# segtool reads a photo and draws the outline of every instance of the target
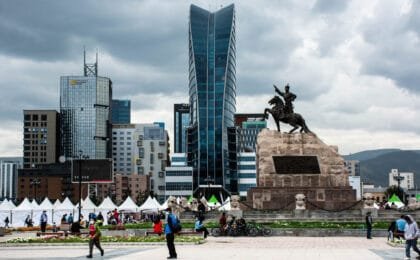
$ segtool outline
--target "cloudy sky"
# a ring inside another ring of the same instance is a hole
[[[273,93],[273,84],[283,87],[287,82],[298,96],[295,102],[295,111],[305,116],[308,126],[326,143],[338,146],[342,155],[363,150],[384,148],[420,149],[420,1],[408,0],[375,0],[335,1],[329,0],[281,1],[254,1],[235,1],[237,27],[237,113],[262,112]],[[132,122],[137,123],[165,121],[172,138],[173,126],[173,103],[188,102],[188,25],[189,7],[191,3],[213,11],[233,1],[146,0],[142,1],[63,1],[45,0],[33,1],[5,0],[0,2],[0,83],[1,91],[0,114],[0,156],[22,155],[23,109],[59,109],[59,77],[63,75],[82,75],[83,45],[88,53],[88,61],[94,61],[95,50],[99,49],[99,75],[112,78],[114,98],[132,99]],[[282,130],[290,129],[283,125]]]

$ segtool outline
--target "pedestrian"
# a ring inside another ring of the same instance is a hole
[[[372,239],[372,228],[373,220],[371,214],[371,212],[367,212],[366,215],[365,219],[366,223],[367,233],[367,239]]]
[[[208,238],[207,237],[209,233],[206,227],[205,227],[203,223],[204,217],[198,217],[196,218],[195,227],[195,231],[198,232],[204,232],[204,238]]]
[[[32,220],[30,216],[31,215],[27,215],[26,219],[25,220],[25,225],[28,227],[32,227]]]
[[[44,233],[45,233],[46,229],[47,223],[48,218],[45,210],[44,209],[40,218],[40,222],[41,232]]]
[[[104,218],[101,212],[98,213],[100,214],[98,214],[96,219],[97,219],[98,222],[99,220],[99,226],[103,226],[102,225]]]
[[[404,233],[405,227],[407,223],[404,215],[400,215],[402,216],[400,218],[396,220],[396,232],[395,237],[401,240],[402,237],[404,237]]]
[[[176,259],[177,255],[174,243],[174,237],[176,232],[176,228],[175,225],[177,224],[178,220],[176,216],[172,213],[172,209],[171,208],[167,208],[167,222],[165,226],[165,233],[167,242],[167,246],[169,251],[169,255],[166,259]]]
[[[410,215],[405,215],[404,218],[406,222],[405,228],[404,231],[404,236],[406,240],[406,258],[404,259],[410,259],[410,252],[411,246],[418,255],[417,258],[420,258],[420,251],[417,246],[417,240],[419,232],[419,229],[417,224],[414,220]]]
[[[67,224],[67,214],[66,213],[64,214],[63,215],[61,219],[61,224]]]
[[[5,223],[5,228],[9,228],[9,218],[7,215],[4,221]]]
[[[71,225],[73,222],[73,217],[72,213],[70,213],[67,219],[67,223]]]
[[[220,230],[222,234],[225,232],[226,228],[227,221],[226,214],[227,213],[223,212],[219,220],[219,224]]]
[[[99,223],[97,223],[101,221],[95,221],[93,218],[89,223],[89,255],[85,256],[88,258],[92,258],[93,246],[95,245],[100,251],[102,256],[104,255],[104,251],[101,246],[100,243],[101,232],[99,227]]]
[[[153,231],[154,233],[159,235],[160,237],[163,231],[162,230],[162,222],[159,216],[158,216],[154,219],[153,226]]]

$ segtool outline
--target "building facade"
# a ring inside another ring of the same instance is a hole
[[[398,180],[396,179],[400,178],[400,182],[399,186],[404,189],[415,189],[414,174],[413,172],[399,172],[398,169],[391,169],[391,171],[389,174],[389,186],[394,186],[392,185],[398,186]]]
[[[237,148],[240,153],[246,152],[256,152],[257,137],[259,133],[262,129],[267,128],[267,123],[264,117],[264,114],[235,114],[235,123],[237,127],[237,143],[238,147]]]
[[[23,139],[23,168],[33,168],[41,164],[46,164],[55,163],[59,155],[59,115],[57,111],[53,110],[24,110],[23,113],[24,120]]]
[[[345,163],[345,167],[350,176],[360,176],[360,161],[356,160],[347,160],[343,163]]]
[[[76,156],[80,151],[91,159],[100,159],[111,158],[111,122],[111,118],[110,109],[112,97],[112,83],[110,79],[105,77],[85,76],[62,76],[60,79],[60,101],[62,154],[69,158]]]
[[[165,196],[166,200],[169,196],[180,197],[190,197],[193,193],[193,168],[187,165],[187,155],[184,153],[176,153],[172,155],[171,162],[171,166],[165,168]]]
[[[164,170],[169,162],[168,158],[169,154],[168,149],[168,135],[162,124],[156,123],[151,124],[139,124],[117,125],[113,125],[112,132],[112,155],[114,163],[113,168],[115,174],[128,175],[145,175],[149,176],[149,190],[154,193],[159,201],[163,202],[165,197],[165,181]]]
[[[232,4],[213,13],[193,5],[190,8],[189,37],[189,90],[190,120],[191,124],[188,130],[188,164],[194,168],[193,180],[195,189],[200,185],[210,184],[219,185],[229,189],[230,185],[230,171],[228,153],[228,127],[234,127],[234,116],[236,109],[236,45],[235,14],[234,5]]]
[[[17,196],[18,171],[18,169],[22,168],[22,158],[16,157],[5,157],[0,159],[0,200],[8,199],[11,200],[16,200]]]
[[[71,183],[71,165],[69,161],[65,163],[61,163],[40,165],[36,168],[24,169],[18,169],[18,200],[22,200],[27,197],[30,199],[35,199],[39,202],[46,197],[52,200],[58,199],[62,200],[68,197],[74,203],[78,203],[79,187],[77,183]],[[88,193],[88,184],[82,184],[82,198],[86,197]]]
[[[177,153],[186,153],[187,145],[187,130],[189,126],[190,122],[190,117],[189,112],[190,114],[189,104],[174,104],[174,152]]]
[[[131,101],[129,100],[117,100],[113,99],[112,101],[111,110],[111,120],[112,124],[130,124],[131,122]]]
[[[356,189],[356,199],[358,200],[362,199],[362,193],[361,180],[360,176],[356,176],[352,175],[354,176],[349,176],[349,184],[355,191]]]
[[[247,196],[247,192],[250,188],[255,187],[257,183],[256,178],[257,178],[256,165],[256,152],[242,152],[237,155],[238,161],[238,178],[239,194],[242,198]]]

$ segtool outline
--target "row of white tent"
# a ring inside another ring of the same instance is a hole
[[[78,203],[75,205],[71,202],[69,198],[65,198],[61,203],[58,199],[54,204],[46,197],[39,205],[35,200],[30,201],[27,197],[16,207],[13,202],[6,199],[0,204],[0,226],[5,226],[5,220],[8,216],[10,227],[21,227],[25,226],[25,220],[29,214],[35,226],[39,225],[40,218],[43,211],[46,211],[48,219],[48,224],[52,225],[54,223],[60,225],[61,218],[65,214],[70,215],[70,213],[74,215],[74,220],[78,219]],[[85,219],[89,216],[90,213],[94,213],[97,215],[100,211],[104,217],[104,224],[107,224],[107,220],[106,216],[107,212],[117,209],[126,213],[134,213],[136,212],[149,214],[164,210],[168,207],[168,200],[161,205],[156,199],[149,196],[143,204],[139,207],[129,196],[120,206],[116,206],[109,197],[105,198],[99,206],[96,206],[89,197],[83,200],[81,212]],[[230,202],[228,198],[224,204],[220,207],[218,209],[223,211],[230,210]],[[220,206],[220,202],[219,204],[213,206]],[[180,197],[176,200],[180,201]]]
[[[7,216],[9,220],[9,226],[14,227],[20,227],[25,226],[25,220],[29,214],[35,225],[39,225],[40,216],[45,209],[48,217],[48,224],[52,225],[54,222],[59,226],[62,216],[65,214],[69,215],[73,213],[74,219],[78,219],[78,203],[75,205],[71,202],[69,198],[65,198],[61,203],[58,199],[54,204],[46,197],[39,205],[35,200],[30,201],[26,198],[16,207],[13,202],[6,199],[0,205],[0,226],[4,226]],[[101,204],[97,207],[88,197],[81,202],[82,206],[81,213],[86,219],[91,212],[97,214],[101,212],[106,223],[106,213],[115,209],[126,212],[140,212],[149,213],[156,212],[161,209],[161,206],[156,199],[150,197],[140,206],[136,205],[133,200],[129,197],[119,206],[115,205],[109,197],[105,198]]]

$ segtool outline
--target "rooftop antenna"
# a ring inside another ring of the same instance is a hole
[[[84,76],[87,77],[97,77],[98,73],[98,52],[96,52],[96,62],[92,64],[93,63],[86,63],[86,55],[85,46],[84,49]]]

